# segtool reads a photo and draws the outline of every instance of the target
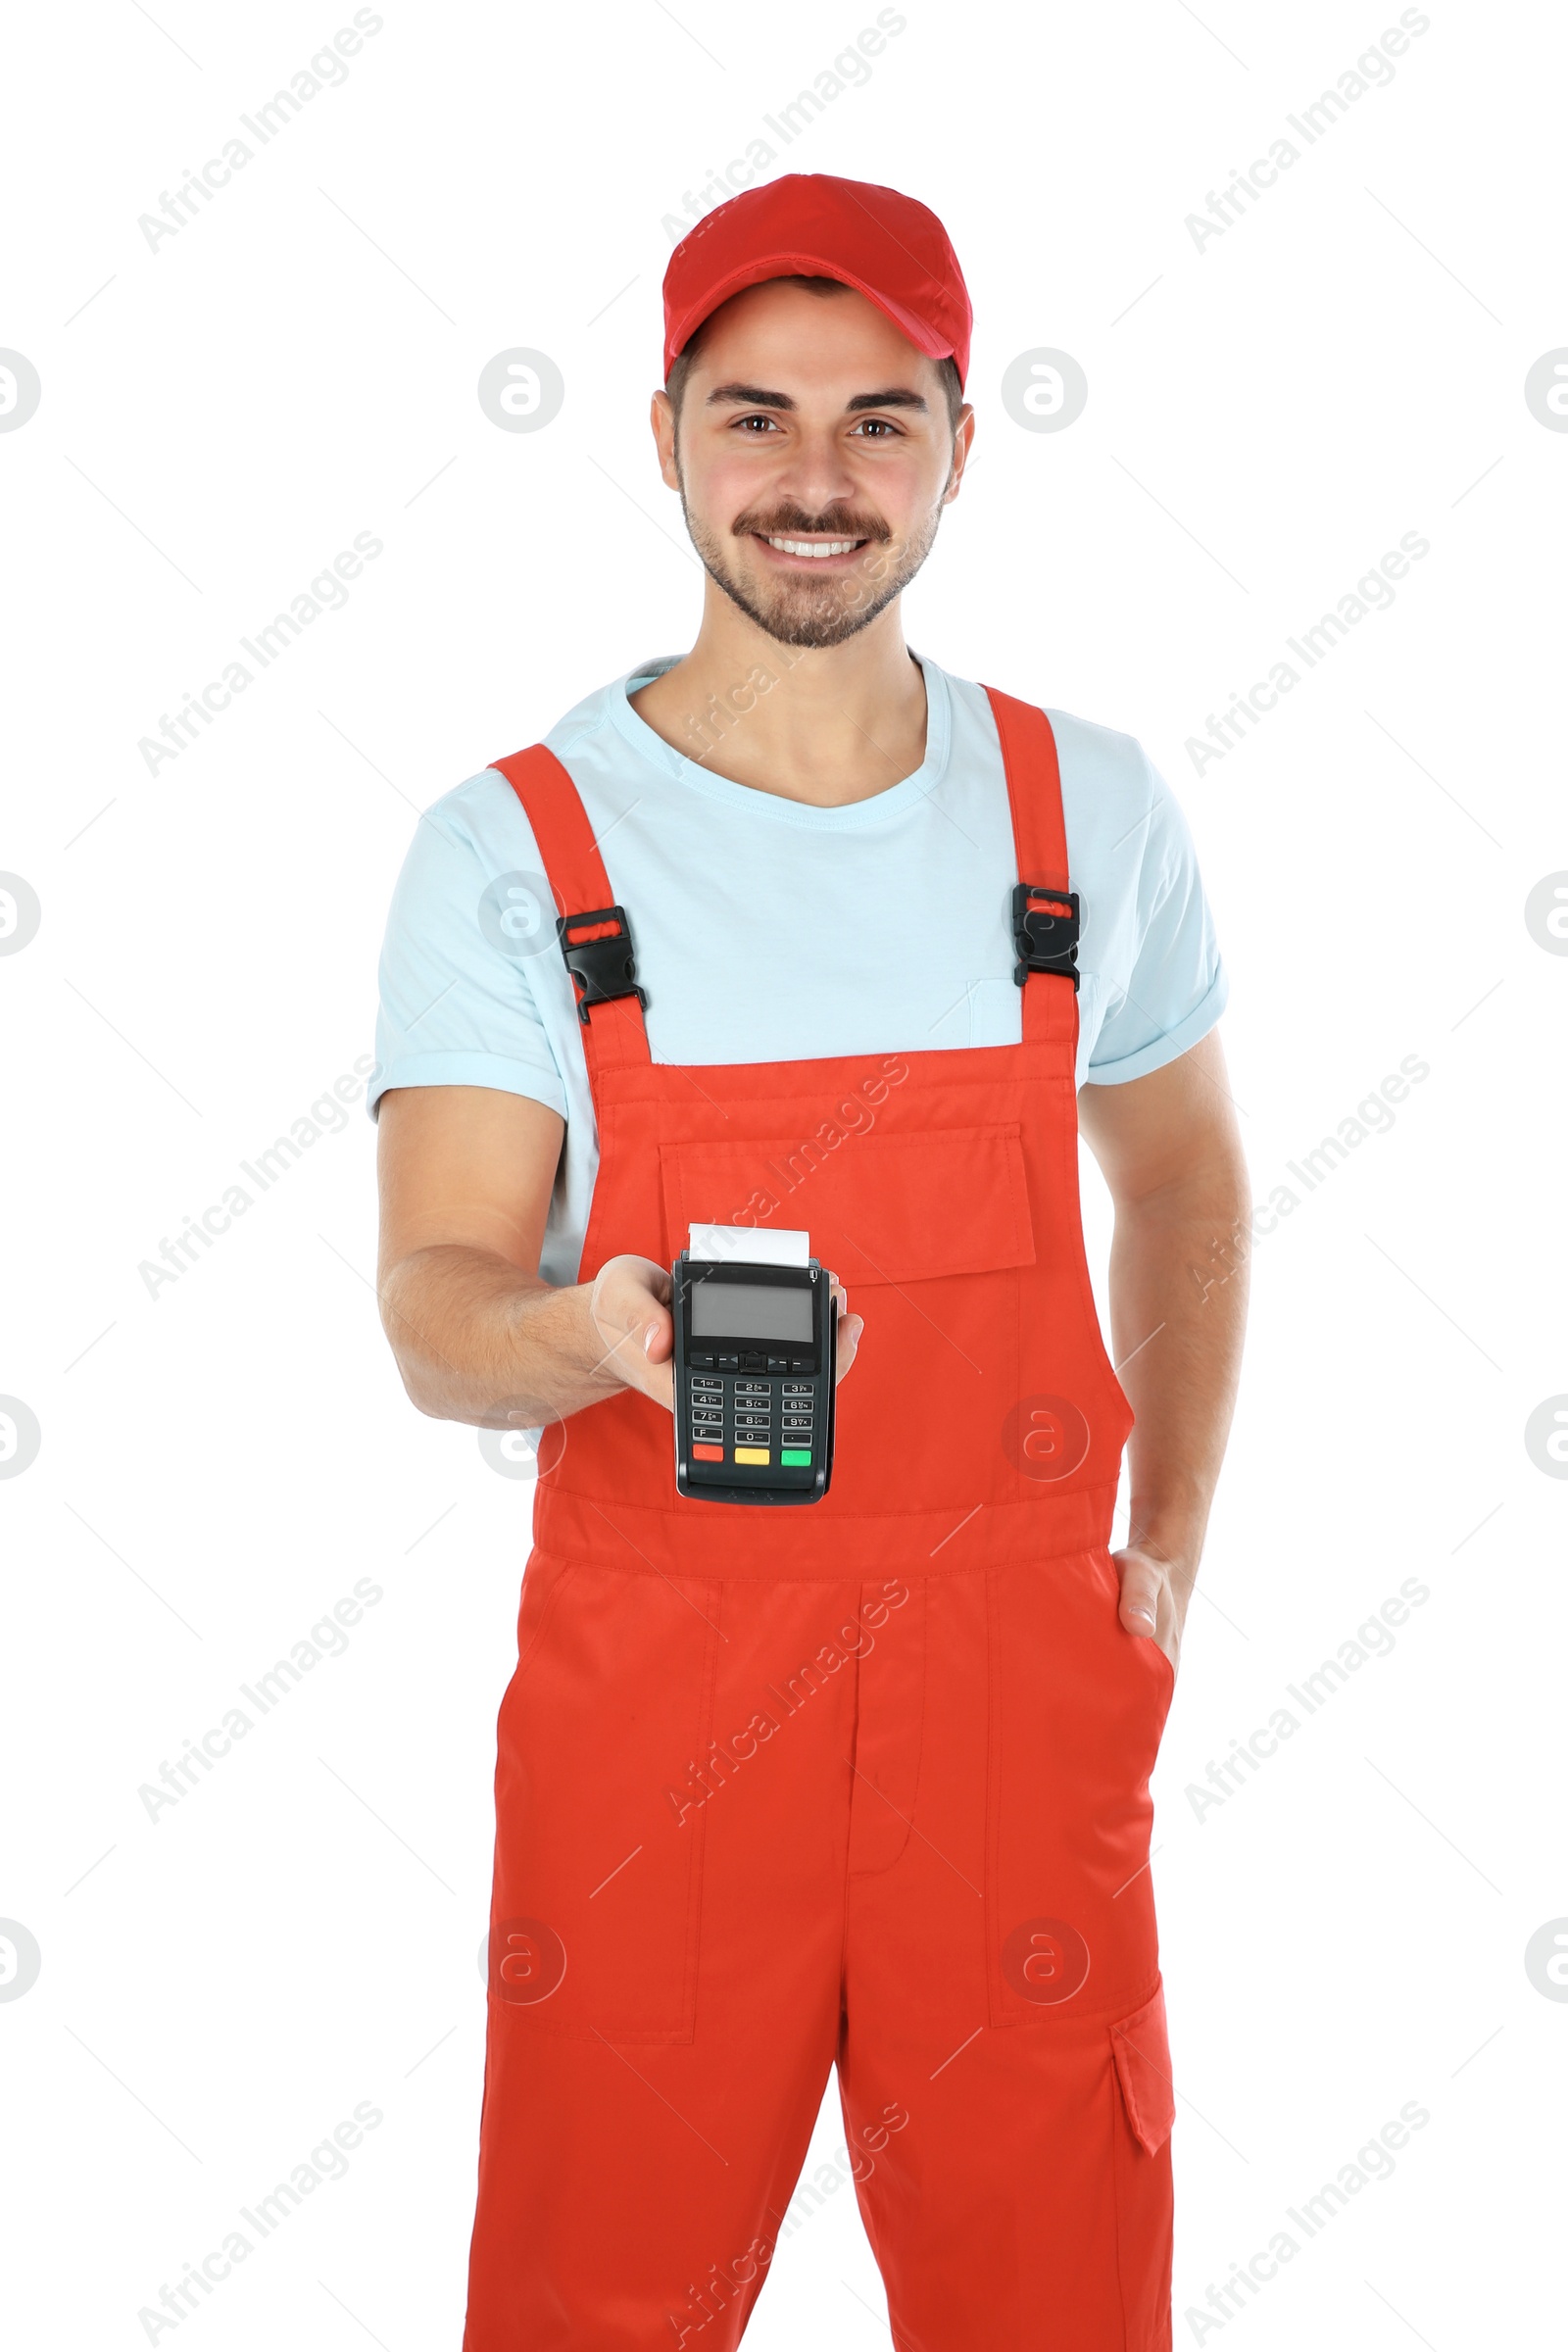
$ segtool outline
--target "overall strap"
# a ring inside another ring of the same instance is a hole
[[[566,961],[577,1007],[590,1087],[598,1106],[600,1073],[608,1069],[650,1065],[651,1057],[643,1011],[647,994],[636,983],[633,943],[625,910],[614,904],[601,853],[574,783],[563,763],[541,744],[492,763],[514,788],[531,824],[555,905],[559,951]]]
[[[987,692],[1000,736],[1012,822],[1018,878],[1012,897],[1012,925],[1015,955],[1014,977],[1023,990],[1023,1035],[1026,1043],[1066,1041],[1076,1053],[1079,901],[1070,888],[1058,760],[1054,735],[1045,711],[988,687]]]

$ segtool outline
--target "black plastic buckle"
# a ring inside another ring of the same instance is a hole
[[[648,1002],[647,992],[636,982],[631,935],[624,909],[617,905],[573,915],[557,916],[557,932],[564,958],[576,986],[576,1004],[580,1024],[589,1026],[589,1006],[634,994],[644,1007]]]
[[[1012,973],[1016,985],[1023,987],[1030,972],[1048,972],[1071,978],[1075,991],[1080,987],[1076,963],[1080,933],[1080,903],[1077,893],[1019,882],[1012,890],[1011,905],[1013,943],[1018,960]]]

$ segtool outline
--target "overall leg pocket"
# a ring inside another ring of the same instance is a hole
[[[541,1601],[498,1724],[497,1831],[489,1981],[493,2019],[510,2013],[524,2030],[625,2042],[687,2043],[694,2033],[705,1809],[691,1798],[711,1731],[722,1586],[707,1579],[682,1580],[575,1563],[564,1568]]]
[[[1175,2114],[1163,1991],[1158,1987],[1151,2000],[1109,2028],[1118,2113],[1114,2124],[1117,2254],[1128,2352],[1165,2352],[1171,2341],[1172,2195],[1169,2139]]]
[[[1137,1653],[1152,1646],[1123,1632],[1116,1615],[1115,1573],[1101,1550],[994,1567],[988,1577],[987,1911],[989,2019],[993,2026],[1039,2025],[1052,2016],[1108,2025],[1146,1995],[1157,1973],[1155,1923],[1148,1864],[1152,1815],[1148,1784],[1168,1698],[1168,1668]]]

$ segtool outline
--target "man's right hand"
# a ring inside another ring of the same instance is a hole
[[[673,1327],[670,1272],[646,1257],[628,1254],[608,1259],[591,1286],[590,1315],[607,1348],[606,1365],[623,1380],[673,1412]],[[837,1373],[840,1380],[853,1362],[864,1319],[848,1313],[847,1293],[835,1278],[831,1293],[839,1316]]]
[[[482,1087],[391,1089],[381,1100],[378,1122],[382,1218],[378,1291],[383,1322],[408,1394],[423,1413],[483,1426],[521,1426],[564,1417],[630,1387],[673,1410],[671,1287],[668,1269],[633,1253],[611,1258],[590,1283],[558,1288],[537,1273],[564,1132],[561,1115],[531,1099]],[[842,1286],[833,1285],[840,1311],[838,1376],[853,1362],[862,1319],[849,1315]]]
[[[589,1293],[589,1314],[606,1347],[605,1368],[673,1412],[671,1284],[670,1272],[646,1257],[624,1253],[608,1259],[594,1280]]]

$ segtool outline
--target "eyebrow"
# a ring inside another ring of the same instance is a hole
[[[709,394],[705,406],[727,404],[748,407],[768,408],[786,412],[795,410],[798,405],[788,394],[739,382],[731,382],[717,387]],[[894,408],[928,413],[928,404],[923,395],[906,388],[897,387],[854,396],[846,404],[847,413],[859,413],[875,409]]]

